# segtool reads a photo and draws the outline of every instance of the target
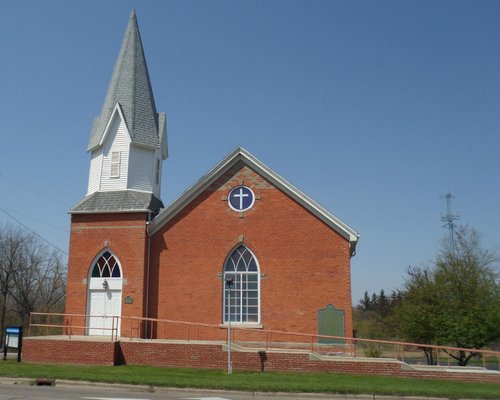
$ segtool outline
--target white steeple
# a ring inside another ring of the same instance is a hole
[[[91,154],[90,169],[87,196],[72,210],[84,212],[95,212],[115,209],[118,192],[132,192],[122,194],[120,198],[135,199],[141,198],[138,204],[119,205],[131,211],[143,208],[144,202],[161,203],[160,198],[162,162],[168,157],[165,113],[157,113],[135,12],[132,12],[100,115],[95,118],[87,149]],[[106,204],[106,198],[110,199],[110,204]],[[104,195],[115,191],[112,196]],[[100,201],[95,201],[98,196]]]

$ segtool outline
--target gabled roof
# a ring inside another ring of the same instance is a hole
[[[90,151],[99,146],[112,113],[118,102],[123,112],[126,124],[131,136],[132,143],[148,147],[160,148],[161,142],[166,141],[164,129],[165,116],[157,113],[150,80],[135,12],[132,11],[126,31],[103,106],[100,115],[95,118],[87,149]],[[166,158],[166,147],[162,152]]]
[[[140,212],[157,213],[163,206],[162,202],[151,193],[129,190],[122,190],[118,191],[95,192],[88,195],[77,204],[70,212],[72,214],[82,214],[109,213]]]
[[[148,230],[150,235],[154,234],[173,218],[192,201],[205,190],[215,181],[237,163],[241,161],[254,170],[313,214],[350,242],[351,248],[351,254],[354,254],[356,244],[359,237],[358,233],[327,210],[264,164],[243,148],[237,146],[237,148],[189,188],[178,198],[164,209],[160,213],[149,225]]]

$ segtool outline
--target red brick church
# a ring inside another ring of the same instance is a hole
[[[350,260],[355,253],[359,234],[240,146],[223,159],[170,204],[165,206],[160,199],[162,166],[168,155],[166,115],[157,112],[136,18],[132,12],[100,115],[94,121],[87,150],[91,154],[87,194],[71,209],[71,228],[66,307],[65,314],[32,313],[28,337],[23,340],[23,359],[27,361],[113,365],[152,365],[159,366],[249,370],[254,371],[304,371],[388,375],[402,377],[498,383],[499,375],[487,370],[450,368],[449,353],[461,349],[442,347],[441,354],[448,353],[448,365],[434,366],[409,365],[407,354],[413,359],[417,345],[390,342],[393,349],[375,360],[366,357],[366,339],[352,340],[352,316]],[[498,352],[474,350],[482,354],[483,362]]]
[[[87,195],[71,210],[71,229],[66,314],[86,314],[86,335],[110,335],[110,325],[118,322],[118,335],[128,337],[131,317],[184,321],[226,326],[230,319],[233,326],[294,332],[333,334],[340,336],[352,336],[352,317],[350,259],[355,253],[359,234],[240,146],[212,168],[172,203],[165,207],[160,198],[162,163],[168,156],[166,114],[157,112],[135,13],[132,13],[100,115],[94,121],[87,150],[91,155]],[[152,326],[139,334],[162,338],[166,334]],[[336,318],[320,317],[325,310],[330,310]]]

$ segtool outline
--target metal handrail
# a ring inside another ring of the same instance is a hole
[[[107,316],[97,315],[77,314],[51,313],[31,312],[29,318],[28,337],[31,336],[31,327],[46,327],[46,335],[49,336],[48,328],[62,328],[66,332],[71,332],[71,329],[82,329],[85,333],[89,328],[112,332],[111,333],[111,340],[113,341],[118,339],[118,332],[119,324],[118,320],[122,317],[116,316]],[[88,319],[93,317],[102,318],[112,318],[112,324],[111,328],[90,326],[86,324],[84,325],[75,325],[71,323],[66,319],[68,317],[81,317],[88,321]],[[46,316],[48,323],[33,323],[33,316]],[[55,316],[63,317],[63,323],[61,324],[49,323],[51,317]],[[72,333],[67,333],[68,337],[74,336]]]
[[[323,335],[255,328],[247,328],[239,326],[232,326],[232,338],[241,333],[254,332],[264,336],[266,350],[275,349],[278,342],[273,342],[272,338],[281,335],[291,337],[304,338],[303,344],[309,343],[308,348],[314,352],[315,346],[322,345],[319,339],[324,339],[341,341],[346,344],[329,344],[333,347],[345,347],[352,357],[357,357],[356,348],[356,343],[363,343],[379,345],[389,345],[394,347],[394,358],[405,361],[405,347],[426,348],[436,351],[437,360],[440,361],[440,352],[446,353],[450,365],[450,352],[469,352],[482,355],[483,367],[486,367],[486,356],[492,356],[497,358],[499,370],[500,368],[500,351],[476,349],[407,342],[337,336]],[[163,334],[165,335],[165,324],[186,326],[185,340],[190,341],[194,330],[198,341],[200,328],[227,329],[227,325],[213,324],[144,317],[129,317],[109,316],[113,319],[111,328],[92,327],[111,331],[111,340],[117,340],[119,327],[125,321],[131,321],[129,329],[131,338],[140,338],[153,339],[154,323],[157,329],[163,324]],[[73,318],[84,318],[86,322],[91,317],[103,317],[98,315],[32,312],[30,316],[30,324],[27,336],[31,336],[31,327],[45,327],[48,335],[48,328],[63,328],[68,332],[74,329],[82,329],[86,331],[91,327],[87,325],[72,325]],[[34,323],[31,317],[42,316],[47,318],[47,323]],[[51,317],[63,317],[64,323],[60,324],[49,323]],[[140,324],[151,324],[148,330],[141,329]],[[148,337],[141,337],[141,332],[148,332]],[[133,327],[131,322],[137,322],[137,326]],[[132,331],[136,331],[137,335],[132,335]]]

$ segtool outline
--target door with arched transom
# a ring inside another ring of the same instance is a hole
[[[107,249],[94,260],[89,271],[88,288],[87,319],[87,334],[102,336],[120,335],[121,315],[122,291],[123,281],[121,268],[118,259]]]

